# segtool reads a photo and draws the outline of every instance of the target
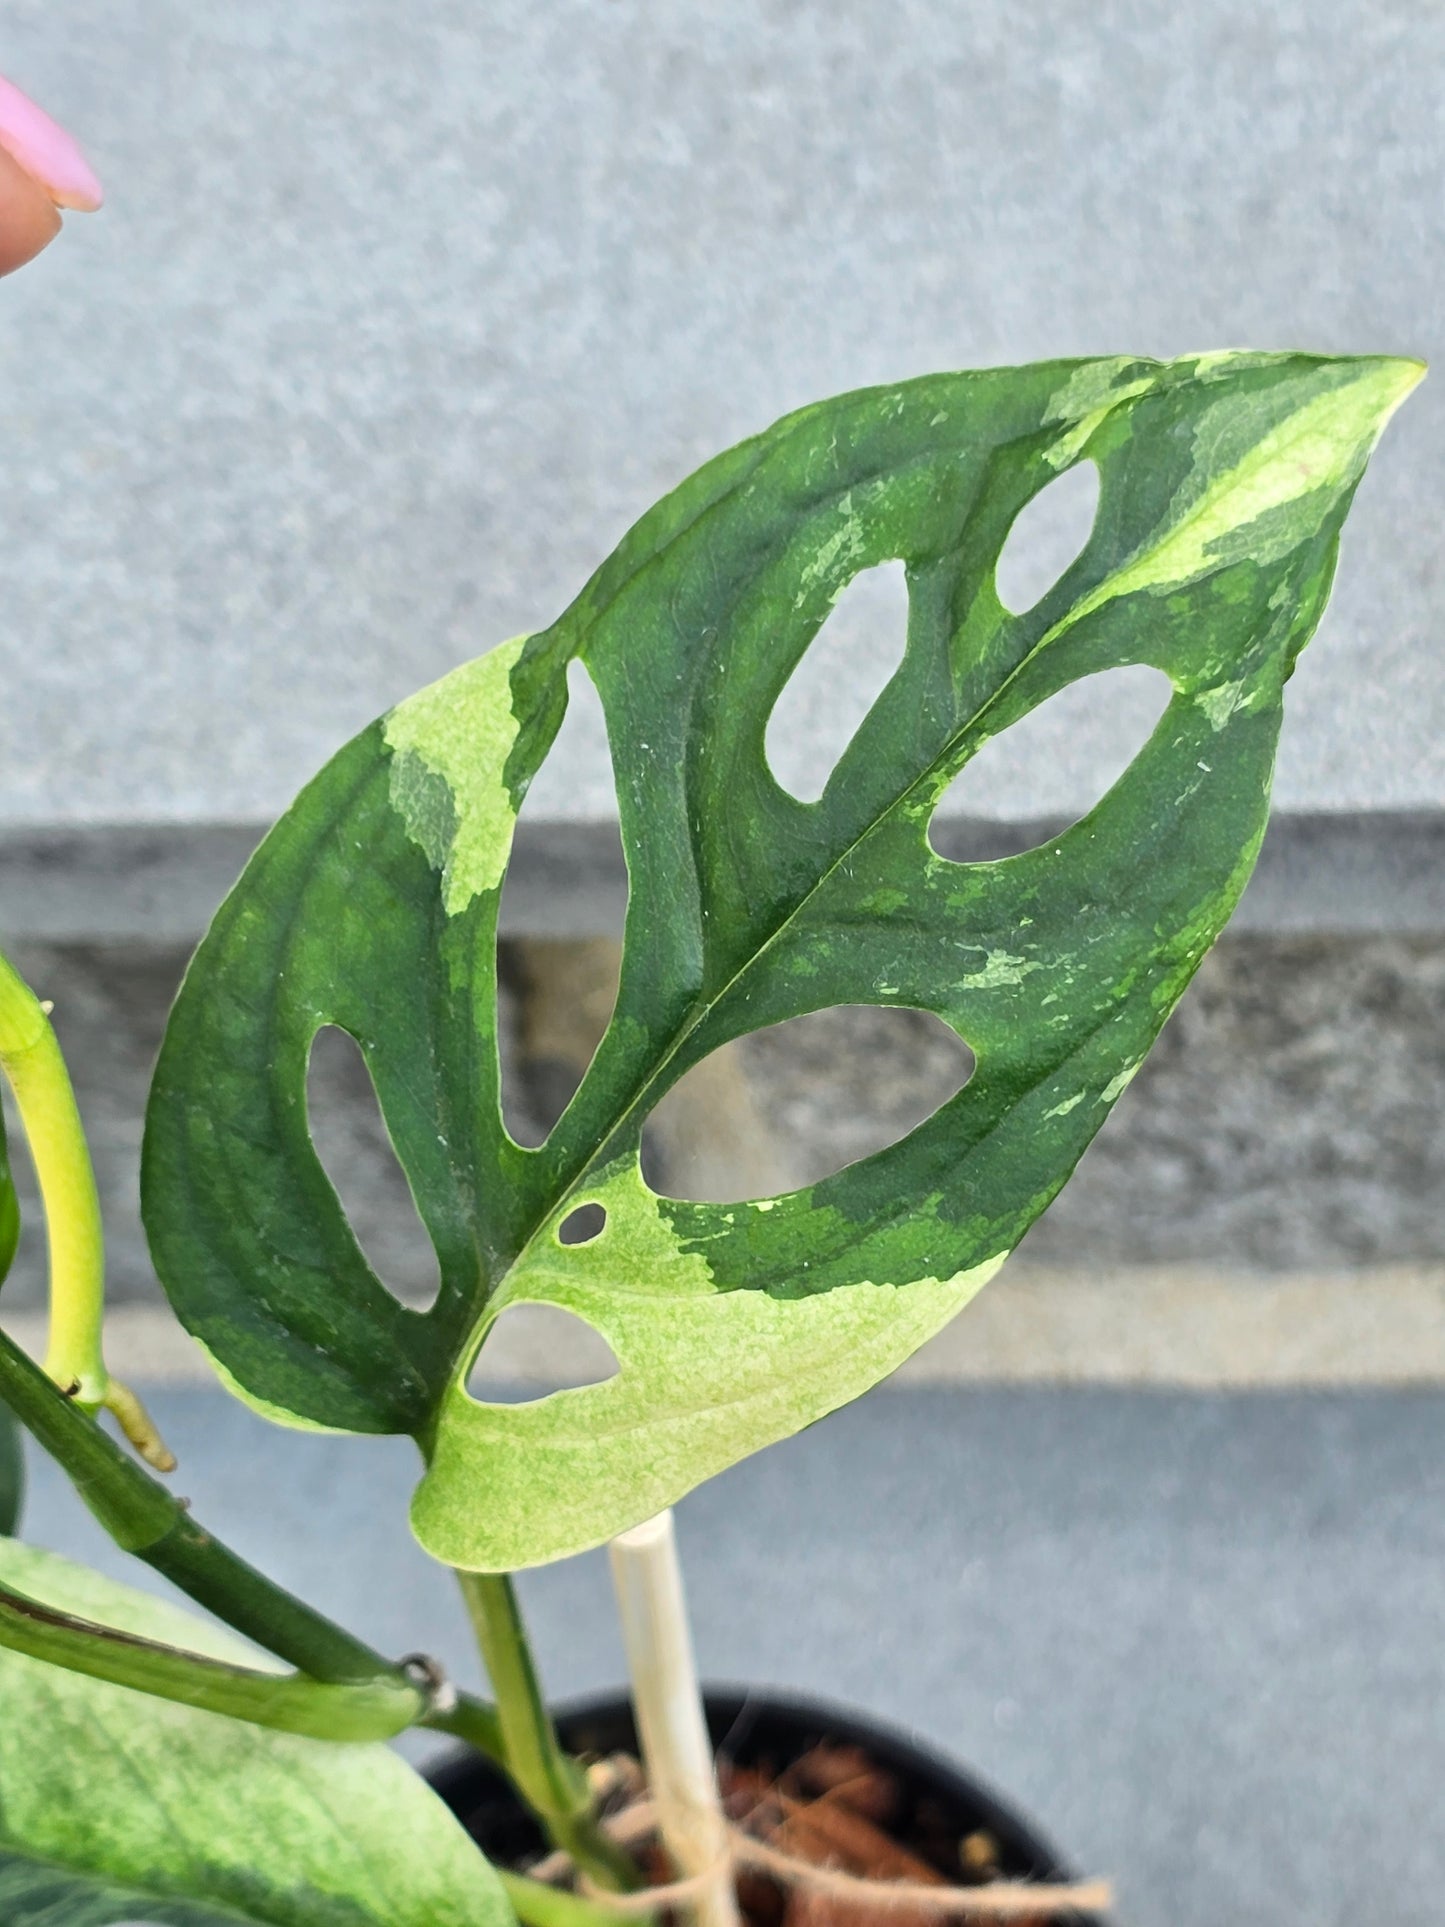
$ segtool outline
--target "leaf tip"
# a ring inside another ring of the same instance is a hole
[[[1411,357],[1386,357],[1370,358],[1366,379],[1374,391],[1377,403],[1376,436],[1380,433],[1396,410],[1427,375],[1429,366],[1425,361]]]

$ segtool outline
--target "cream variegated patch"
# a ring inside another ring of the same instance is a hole
[[[561,1391],[530,1405],[488,1405],[472,1399],[459,1378],[442,1405],[428,1471],[413,1502],[412,1525],[425,1549],[449,1564],[480,1570],[508,1570],[576,1553],[647,1518],[716,1472],[836,1409],[882,1379],[955,1315],[999,1269],[1006,1253],[954,1277],[854,1283],[811,1295],[782,1297],[763,1290],[715,1288],[704,1256],[681,1245],[636,1171],[625,1171],[586,1193],[609,1212],[605,1230],[583,1247],[557,1245],[554,1221],[514,1269],[494,1305],[551,1304],[581,1317],[604,1336],[618,1360],[618,1374],[602,1383]],[[734,1210],[763,1210],[767,1200]]]
[[[1286,553],[1302,539],[1303,531],[1284,515],[1270,525],[1266,519],[1321,491],[1339,493],[1356,483],[1375,444],[1393,412],[1424,375],[1416,363],[1390,360],[1366,365],[1356,379],[1318,392],[1262,436],[1239,461],[1208,481],[1184,514],[1083,600],[1070,619],[1075,620],[1111,600],[1142,589],[1163,590],[1185,585],[1219,564],[1229,540],[1251,530],[1248,553],[1261,564]]]
[[[518,807],[503,777],[519,728],[511,703],[510,676],[528,638],[511,639],[418,692],[392,710],[384,725],[385,740],[393,752],[391,797],[413,837],[442,875],[443,901],[449,915],[458,915],[479,895],[500,885],[508,860]]]

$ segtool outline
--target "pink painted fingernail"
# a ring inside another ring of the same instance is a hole
[[[104,190],[76,141],[12,83],[0,76],[0,145],[22,168],[46,189],[56,206],[92,212],[102,205]]]

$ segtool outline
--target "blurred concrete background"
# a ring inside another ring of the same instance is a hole
[[[815,396],[918,372],[1055,355],[1240,345],[1436,355],[1445,323],[1445,12],[1392,0],[992,5],[970,0],[549,5],[254,0],[246,9],[13,0],[0,65],[81,135],[110,201],[0,292],[4,616],[0,623],[0,940],[55,1005],[95,1143],[111,1239],[116,1360],[162,1391],[222,1519],[238,1517],[250,1551],[363,1613],[399,1648],[432,1583],[375,1521],[373,1449],[272,1436],[196,1388],[196,1358],[165,1324],[135,1214],[144,1084],[185,954],[265,824],[349,732],[455,663],[554,616],[638,513],[709,454]],[[715,1671],[798,1679],[915,1721],[1011,1782],[1086,1864],[1117,1873],[1134,1922],[1434,1920],[1445,1851],[1422,1790],[1438,1781],[1436,1473],[1445,1369],[1445,689],[1437,638],[1445,491],[1445,396],[1436,377],[1393,424],[1348,525],[1336,597],[1291,689],[1271,837],[1238,918],[1065,1194],[1003,1277],[901,1383],[694,1500],[703,1654]],[[938,1028],[906,1014],[846,1010],[751,1040],[658,1115],[647,1152],[657,1182],[692,1195],[759,1193],[835,1169],[925,1116],[968,1069]],[[510,1123],[535,1138],[566,1100],[606,1011],[623,888],[600,717],[582,681],[553,762],[528,799],[503,911]],[[951,854],[1018,849],[1089,807],[1145,735],[1158,699],[1147,678],[1122,671],[1063,696],[991,748],[949,801]],[[898,584],[881,570],[846,596],[777,710],[768,753],[800,794],[815,789],[901,646]],[[404,1296],[426,1295],[432,1270],[358,1063],[325,1037],[314,1060],[313,1115],[325,1159],[382,1274]],[[539,1577],[531,1590],[567,1691],[616,1676],[584,1565]],[[305,1517],[278,1505],[299,1452],[371,1580],[309,1569]],[[521,1329],[489,1361],[515,1390],[586,1375],[565,1332]],[[1043,501],[1011,564],[1047,580],[1081,542],[1083,505],[1061,489]],[[35,1341],[44,1259],[28,1192],[26,1246],[5,1295],[7,1322]],[[37,1494],[37,1533],[81,1542],[52,1480]]]

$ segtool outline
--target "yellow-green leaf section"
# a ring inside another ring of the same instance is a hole
[[[623,1168],[588,1193],[608,1213],[604,1229],[584,1246],[562,1245],[550,1225],[493,1300],[494,1312],[519,1304],[548,1304],[573,1313],[605,1333],[621,1368],[613,1378],[522,1405],[482,1405],[457,1383],[443,1409],[434,1461],[415,1498],[412,1523],[423,1545],[447,1562],[505,1571],[572,1553],[595,1542],[599,1510],[623,1528],[655,1514],[684,1490],[736,1460],[738,1437],[783,1438],[853,1398],[901,1362],[966,1304],[1003,1263],[1002,1254],[955,1278],[843,1284],[826,1293],[787,1298],[756,1291],[719,1291],[702,1252],[684,1249],[634,1169]],[[480,1509],[470,1496],[485,1488],[504,1502]],[[685,1404],[675,1397],[679,1381],[690,1388]],[[527,1509],[505,1501],[526,1492]]]

